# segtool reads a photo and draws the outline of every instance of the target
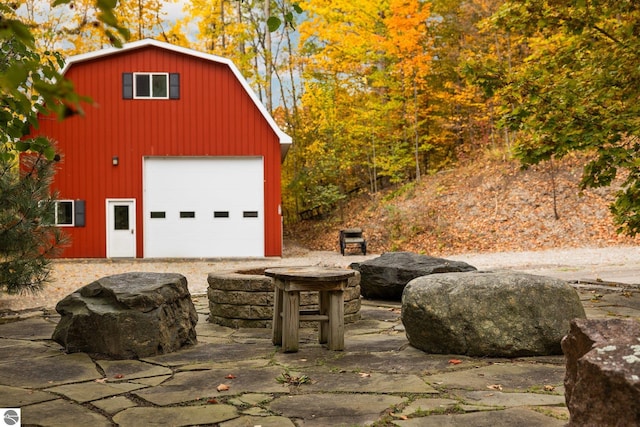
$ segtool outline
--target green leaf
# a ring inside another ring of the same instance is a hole
[[[301,7],[298,3],[295,3],[292,5],[296,13],[301,14],[303,13],[303,9]]]
[[[18,141],[15,146],[17,151],[24,152],[28,151],[31,147],[31,143],[28,141]]]
[[[115,15],[112,10],[108,9],[104,10],[104,8],[101,13],[100,13],[98,17],[101,21],[109,26],[113,27],[117,27],[118,23],[117,19]]]
[[[55,159],[54,158],[56,154],[55,148],[51,145],[49,145],[43,149],[43,154],[47,160],[51,161]]]
[[[5,25],[9,32],[14,34],[17,38],[26,44],[31,45],[34,43],[34,38],[31,32],[27,26],[21,22],[16,20],[3,20]]]
[[[293,13],[291,12],[287,12],[285,15],[285,22],[289,24],[293,23],[294,19]]]
[[[282,22],[278,17],[272,16],[268,18],[267,23],[268,28],[270,32],[273,32],[279,29],[282,24]]]
[[[7,81],[7,85],[11,87],[18,87],[22,85],[27,79],[28,75],[28,71],[23,64],[15,64],[6,70],[4,77]]]
[[[9,126],[7,129],[7,133],[11,138],[16,139],[17,139],[23,136],[21,126],[17,127],[13,126]]]
[[[0,151],[0,161],[5,162],[9,162],[15,159],[15,154],[10,152],[4,151]]]

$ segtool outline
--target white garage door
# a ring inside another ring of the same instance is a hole
[[[152,157],[144,159],[144,257],[187,257],[191,258],[224,257],[264,257],[264,194],[263,161],[262,157],[250,158],[163,158]]]

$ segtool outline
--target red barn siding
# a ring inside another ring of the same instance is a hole
[[[73,244],[64,253],[64,257],[106,257],[106,198],[131,198],[136,200],[137,257],[143,257],[143,157],[148,156],[260,156],[264,157],[265,201],[264,211],[265,231],[265,256],[280,256],[282,247],[280,205],[280,140],[228,65],[152,46],[120,52],[71,65],[65,75],[74,83],[77,93],[91,97],[92,103],[84,105],[85,115],[72,117],[61,122],[48,119],[42,121],[39,132],[57,140],[63,159],[53,185],[63,199],[86,199],[86,226],[66,228]],[[167,72],[180,74],[180,100],[122,100],[122,76],[123,72]],[[112,156],[119,156],[119,166],[112,166]]]

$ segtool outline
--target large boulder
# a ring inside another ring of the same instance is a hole
[[[462,354],[472,356],[512,357],[561,354],[561,340],[569,330],[569,320],[585,317],[584,309],[575,290],[566,282],[558,279],[514,272],[471,272],[467,273],[451,273],[426,276],[415,279],[406,286],[402,299],[402,321],[405,327],[407,337],[411,345],[428,353],[447,354]]]
[[[640,426],[640,322],[630,319],[577,319],[571,322],[570,332],[562,341],[562,348],[565,354],[566,363],[565,392],[566,403],[570,413],[570,426]]]
[[[361,293],[364,298],[400,301],[405,287],[410,281],[418,277],[439,273],[476,271],[475,267],[463,262],[450,260],[407,252],[389,252],[370,260],[360,263],[352,263],[350,267],[360,272],[361,276]]]
[[[102,354],[119,359],[132,359],[171,352],[197,342],[195,328],[197,321],[197,314],[189,293],[186,278],[179,274],[157,273],[141,273],[137,272],[107,276],[83,287],[69,295],[59,302],[56,307],[57,312],[61,314],[61,319],[53,333],[52,339],[65,347],[66,352],[85,352]]]

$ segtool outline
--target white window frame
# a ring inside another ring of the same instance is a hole
[[[134,72],[133,75],[133,99],[159,99],[164,100],[169,99],[170,89],[169,72]],[[166,96],[161,97],[159,96],[153,96],[153,76],[165,76],[166,92]],[[141,75],[149,76],[149,96],[137,96],[138,89],[137,84],[137,76]]]
[[[54,209],[54,225],[61,227],[75,227],[75,200],[62,199],[60,200],[55,200],[54,203],[55,208]],[[72,208],[71,213],[71,223],[67,223],[61,224],[58,220],[58,215],[60,203],[70,203]]]

